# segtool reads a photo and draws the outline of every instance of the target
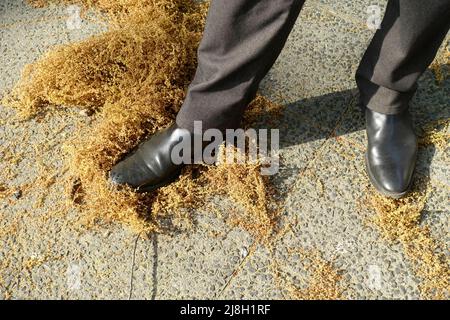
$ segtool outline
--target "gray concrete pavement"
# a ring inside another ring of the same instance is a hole
[[[286,105],[286,110],[275,126],[280,128],[282,167],[273,181],[283,196],[283,223],[291,223],[294,228],[274,244],[280,251],[277,256],[290,278],[306,278],[301,261],[282,252],[285,247],[316,248],[344,274],[342,282],[346,287],[345,296],[349,298],[393,298],[404,299],[419,298],[419,283],[400,245],[386,242],[375,227],[366,222],[374,212],[360,205],[370,188],[364,170],[363,156],[365,145],[364,121],[358,109],[353,76],[361,56],[373,33],[365,27],[366,9],[373,1],[309,0],[306,5],[280,57],[261,85],[261,92],[274,100]],[[0,198],[0,266],[3,276],[0,280],[0,297],[18,299],[22,298],[53,299],[68,298],[125,299],[130,298],[158,299],[205,298],[285,298],[270,268],[273,258],[267,248],[257,244],[252,251],[254,240],[243,230],[232,228],[220,219],[211,217],[208,206],[196,212],[197,226],[192,232],[172,236],[159,235],[149,239],[140,239],[120,226],[112,225],[93,230],[79,230],[75,225],[78,215],[74,208],[68,216],[48,213],[54,211],[65,184],[57,183],[51,187],[42,207],[33,207],[42,195],[32,191],[19,197]],[[17,80],[24,65],[33,61],[53,45],[78,40],[101,31],[100,26],[84,21],[80,30],[66,29],[64,7],[33,9],[18,0],[5,0],[0,3],[0,92],[5,93]],[[12,118],[14,111],[0,105],[0,140],[2,151],[17,142],[11,151],[21,157],[8,185],[22,186],[37,177],[42,167],[33,156],[39,151],[46,166],[61,167],[61,145],[78,126],[86,124],[90,120],[74,111],[21,123],[2,120]],[[430,177],[433,191],[425,206],[425,217],[421,224],[429,226],[433,236],[449,246],[450,206],[449,145],[443,149],[428,146],[421,149],[417,171],[421,175]],[[420,88],[411,106],[418,129],[433,120],[450,118],[450,78],[438,86],[431,71],[427,71],[420,81]],[[234,204],[226,199],[213,199],[209,205],[218,204],[225,211]],[[374,271],[381,280],[376,286],[371,281]],[[0,162],[0,170],[8,170],[4,157]],[[14,227],[17,236],[2,236]],[[379,2],[382,8],[387,1]]]

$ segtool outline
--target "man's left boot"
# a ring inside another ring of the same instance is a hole
[[[417,138],[413,130],[412,121],[409,112],[406,110],[399,114],[385,114],[373,111],[367,108],[365,109],[368,146],[365,159],[367,172],[373,186],[382,194],[393,198],[399,198],[405,195],[410,188],[417,156]]]

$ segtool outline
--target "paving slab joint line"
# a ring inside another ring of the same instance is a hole
[[[339,117],[337,122],[333,129],[330,132],[328,136],[325,140],[318,148],[315,152],[314,151],[313,157],[297,174],[298,179],[302,177],[311,167],[313,163],[319,159],[320,159],[324,149],[325,144],[333,137],[336,136],[336,131],[349,111],[352,105],[353,105],[352,102],[356,99],[356,95],[353,95],[348,104],[346,108]],[[288,190],[285,194],[290,194],[295,184],[296,183],[292,183]],[[283,202],[286,203],[286,200]],[[288,219],[287,216],[285,219]],[[288,221],[290,224],[289,219]]]
[[[318,160],[321,159],[323,152],[325,144],[332,138],[336,136],[336,132],[337,128],[341,125],[345,116],[349,111],[349,110],[352,105],[352,101],[349,101],[346,108],[339,117],[337,122],[333,129],[330,132],[325,140],[321,144],[315,152],[311,160],[307,163],[305,167],[301,169],[299,173],[296,175],[299,177],[303,175],[304,173],[310,169],[312,164]],[[356,97],[353,96],[350,100],[354,100]]]
[[[312,163],[316,161],[322,153],[324,145],[329,141],[329,139],[335,136],[336,129],[340,126],[345,116],[349,111],[352,104],[356,98],[356,95],[353,95],[349,100],[346,108],[339,117],[333,129],[328,132],[330,132],[325,140],[314,153],[312,158],[297,174],[298,178],[310,168]],[[218,295],[219,298],[223,293],[230,285],[232,281],[242,269],[242,265],[253,252],[256,242],[253,242],[249,251],[249,252],[234,270],[229,279]],[[293,186],[291,186],[287,194],[291,191]]]
[[[141,231],[136,237],[134,244],[133,252],[132,257],[132,262],[130,280],[130,286],[128,300],[131,300],[132,297],[133,287],[134,270],[135,262],[136,252],[138,241],[142,233]]]
[[[353,17],[342,12],[336,10],[324,4],[323,4],[316,0],[312,2],[313,6],[326,14],[329,14],[341,19],[346,22],[350,23],[359,28],[366,30],[368,30],[366,23],[359,20]]]
[[[335,139],[339,144],[342,144],[343,141],[345,141],[350,145],[355,147],[361,151],[365,152],[366,148],[366,146],[360,142],[354,139],[346,137],[343,135],[339,136],[336,136]]]
[[[247,254],[233,271],[228,280],[222,289],[216,297],[217,298],[221,297],[222,295],[225,291],[231,284],[233,280],[239,273],[243,268],[244,264],[248,259],[255,251],[257,242],[253,241],[249,249]]]

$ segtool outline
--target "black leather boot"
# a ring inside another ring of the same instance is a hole
[[[173,164],[171,157],[171,153],[174,146],[184,138],[192,139],[191,135],[187,130],[180,128],[175,124],[155,134],[146,141],[142,143],[131,153],[113,167],[110,172],[110,182],[120,185],[125,184],[137,189],[138,192],[148,192],[173,182],[180,174],[183,164]]]
[[[384,195],[395,198],[399,198],[406,194],[410,188],[417,155],[417,138],[413,130],[412,121],[409,112],[405,111],[400,114],[390,115],[379,113],[366,108],[366,123],[368,146],[366,156],[366,168],[370,179],[375,188]]]

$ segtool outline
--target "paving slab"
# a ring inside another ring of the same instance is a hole
[[[387,2],[387,0],[367,0],[345,1],[323,0],[313,0],[314,5],[319,7],[326,11],[343,19],[346,19],[355,23],[363,25],[367,23],[368,18],[372,11],[367,10],[371,6],[379,6],[381,18],[383,16]]]
[[[44,198],[38,193],[15,195],[0,203],[0,232],[16,227],[19,233],[1,240],[0,263],[8,261],[7,274],[0,289],[0,297],[18,299],[113,299],[270,299],[289,298],[284,288],[280,288],[271,268],[274,257],[281,261],[283,271],[293,279],[307,279],[302,261],[297,256],[285,254],[286,248],[314,249],[319,251],[343,273],[346,298],[393,299],[412,299],[420,297],[416,278],[400,245],[386,243],[369,221],[373,213],[363,201],[371,187],[365,174],[363,160],[365,145],[364,118],[357,104],[357,94],[353,78],[360,59],[374,31],[366,28],[367,6],[378,3],[383,11],[386,1],[360,1],[312,0],[307,2],[281,55],[261,85],[261,93],[285,106],[284,114],[269,125],[273,128],[279,128],[282,162],[279,174],[271,179],[282,194],[283,214],[282,225],[291,225],[291,230],[274,243],[275,253],[263,245],[254,245],[254,239],[243,230],[231,227],[213,213],[211,206],[220,207],[224,214],[237,208],[229,199],[212,198],[205,207],[192,213],[196,218],[195,226],[190,232],[141,238],[116,224],[88,231],[77,227],[78,210],[74,209],[67,215],[50,215],[63,192],[64,184],[55,183]],[[4,0],[0,4],[0,93],[5,92],[19,79],[22,66],[34,61],[52,46],[82,39],[102,31],[102,26],[85,19],[80,29],[69,30],[66,25],[67,7],[55,6],[44,9],[33,9],[19,0]],[[89,119],[73,110],[54,117],[20,123],[8,123],[0,125],[0,146],[23,156],[17,163],[16,172],[8,183],[12,186],[22,186],[39,176],[40,164],[34,161],[33,155],[42,151],[45,164],[59,169],[63,161],[57,161],[61,145],[78,127],[88,123]],[[420,176],[430,176],[432,192],[425,206],[423,224],[429,227],[432,235],[446,247],[450,245],[448,234],[449,218],[449,149],[426,146],[420,150],[417,171]],[[428,70],[420,80],[419,90],[410,105],[418,129],[433,121],[449,119],[450,78],[438,85],[432,72]],[[0,119],[10,119],[15,112],[0,105]],[[0,160],[0,170],[8,170],[6,163]],[[56,132],[50,132],[45,128],[50,125]],[[259,126],[267,126],[263,119]],[[42,206],[34,205],[42,199]]]
[[[317,249],[324,253],[326,259],[335,260],[336,265],[343,269],[348,276],[347,283],[349,287],[347,294],[352,298],[375,299],[382,299],[400,298],[399,290],[404,293],[404,297],[417,298],[418,294],[415,280],[405,263],[401,247],[384,243],[375,229],[370,226],[369,219],[372,213],[364,208],[365,199],[370,189],[369,183],[364,172],[363,152],[355,149],[351,145],[331,138],[327,143],[321,159],[316,160],[313,168],[299,176],[297,183],[292,189],[286,201],[286,209],[291,221],[296,221],[294,229],[298,237],[296,241],[299,248]],[[377,268],[382,276],[383,280],[378,287],[371,287],[370,276],[370,268]]]

